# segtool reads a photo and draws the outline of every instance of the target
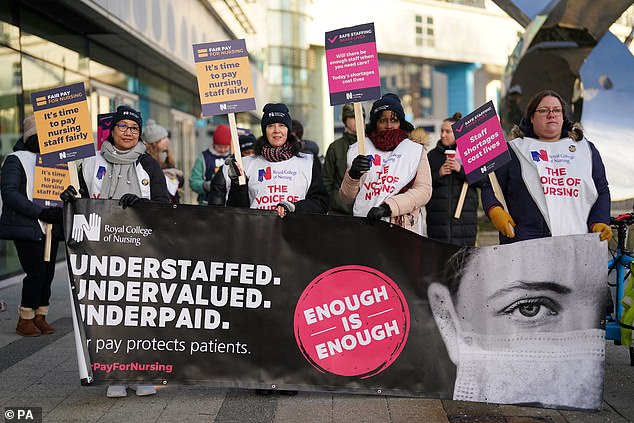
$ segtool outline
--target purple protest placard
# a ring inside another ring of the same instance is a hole
[[[468,183],[471,184],[479,180],[486,175],[492,172],[510,160],[510,155],[496,111],[491,100],[471,113],[451,125],[456,141],[459,158],[463,165]]]
[[[351,27],[343,28],[325,33],[325,46],[328,80],[330,95],[330,104],[332,105],[373,100],[380,98],[380,82],[374,23],[370,23]]]

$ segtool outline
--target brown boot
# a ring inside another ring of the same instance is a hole
[[[33,309],[20,307],[19,310],[19,319],[18,323],[16,327],[16,332],[21,335],[27,337],[33,337],[41,335],[41,330],[34,324],[35,313]]]
[[[35,310],[35,314],[34,323],[41,332],[43,334],[51,334],[55,333],[55,329],[46,321],[46,316],[48,312],[48,306],[44,307],[39,307]]]

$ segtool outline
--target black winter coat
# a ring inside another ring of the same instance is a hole
[[[42,209],[28,198],[26,192],[27,177],[21,162],[16,156],[8,155],[2,167],[0,181],[0,189],[2,196],[2,214],[0,218],[0,239],[12,240],[39,241],[43,240],[43,233],[37,219]],[[59,240],[63,239],[63,233],[61,225],[53,224],[53,237]],[[14,147],[14,151],[27,150],[20,138]]]
[[[428,158],[432,176],[432,196],[426,207],[426,215],[427,233],[429,238],[461,246],[471,246],[475,245],[477,233],[477,218],[478,198],[476,186],[469,186],[462,210],[460,219],[453,218],[465,178],[464,167],[458,173],[454,172],[443,177],[439,176],[439,169],[445,161],[445,150],[450,149],[456,150],[456,146],[446,147],[438,140],[437,146],[428,153]]]

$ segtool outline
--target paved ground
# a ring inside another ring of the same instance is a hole
[[[58,330],[57,334],[32,338],[22,338],[14,332],[17,319],[16,311],[20,293],[20,278],[0,281],[0,297],[7,301],[10,310],[0,313],[0,409],[4,412],[10,407],[42,407],[43,422],[238,422],[242,423],[331,422],[394,422],[453,422],[457,423],[478,422],[486,423],[573,422],[634,422],[634,367],[630,367],[627,349],[608,344],[606,364],[607,372],[603,411],[592,413],[426,399],[319,393],[300,393],[295,397],[288,397],[277,394],[266,397],[257,396],[252,391],[235,389],[221,389],[202,386],[171,386],[162,389],[153,397],[136,397],[131,390],[127,398],[111,399],[105,397],[105,387],[82,387],[79,382],[69,303],[67,275],[65,265],[59,265],[54,284],[49,319]]]

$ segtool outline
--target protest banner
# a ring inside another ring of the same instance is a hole
[[[504,209],[508,211],[503,194],[495,176],[494,170],[511,160],[501,126],[493,102],[489,101],[461,119],[451,125],[456,142],[458,155],[464,169],[467,181],[465,184],[471,184],[488,175],[497,198],[503,205]],[[459,218],[462,207],[467,190],[464,183],[454,217]]]
[[[604,250],[596,234],[547,238],[502,246],[466,249],[424,238],[383,221],[370,226],[361,218],[293,213],[282,219],[273,211],[143,203],[123,210],[114,200],[78,199],[66,214],[65,231],[82,384],[140,384],[203,383],[211,386],[451,398],[506,403],[537,403],[552,407],[601,408],[604,361],[600,346],[605,344],[596,299],[605,288]],[[465,398],[462,390],[471,379],[480,383],[466,390],[474,395]],[[523,381],[507,389],[507,376]],[[471,347],[484,364],[472,363]],[[502,359],[506,366],[487,368]],[[462,345],[469,336],[479,343]],[[578,273],[580,262],[590,271]],[[208,230],[209,221],[215,222],[214,231]]]
[[[38,161],[45,166],[52,166],[63,163],[67,164],[71,184],[79,188],[78,178],[75,161],[87,157],[96,155],[85,91],[83,82],[32,93],[31,96],[40,150]],[[48,262],[47,253],[50,249],[52,225],[47,223],[45,233],[45,258]]]
[[[240,167],[243,168],[239,145],[235,113],[256,109],[254,93],[252,86],[249,62],[245,39],[196,44],[193,45],[194,57],[203,116],[209,116],[227,113],[232,137],[231,150]],[[242,174],[238,179],[241,185],[246,184],[246,178]]]
[[[380,98],[380,80],[374,23],[368,23],[360,25],[333,30],[325,33],[325,47],[327,71],[331,105],[343,104],[352,102],[354,105],[357,139],[360,154],[365,154],[365,128],[361,102],[373,100]]]

